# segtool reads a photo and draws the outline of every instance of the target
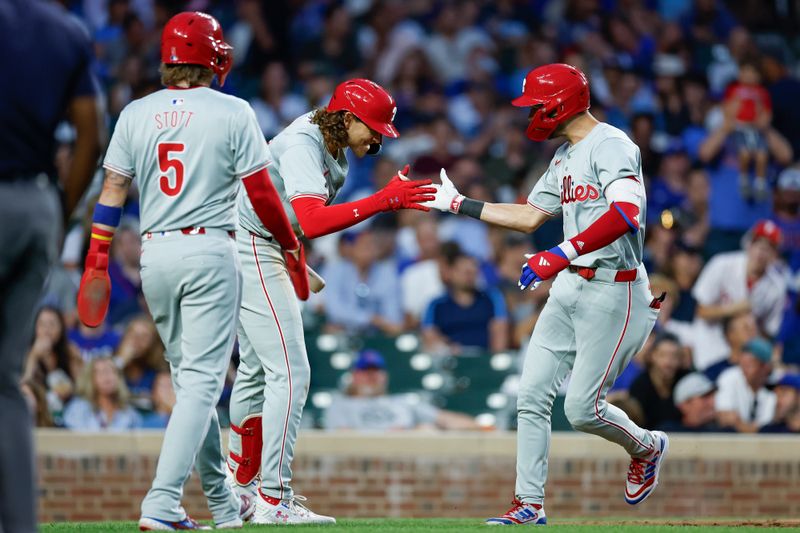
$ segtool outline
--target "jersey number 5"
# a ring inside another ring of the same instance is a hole
[[[174,169],[175,179],[174,186],[170,184],[170,178],[166,175],[161,175],[159,182],[161,190],[168,196],[176,196],[182,189],[184,177],[184,166],[181,160],[176,158],[170,158],[170,152],[183,153],[185,146],[183,143],[159,143],[157,147],[158,153],[158,160],[160,171],[165,173],[170,169]]]

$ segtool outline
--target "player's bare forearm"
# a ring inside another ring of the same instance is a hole
[[[551,217],[543,212],[538,210],[527,204],[489,203],[485,203],[481,215],[480,220],[496,226],[527,233],[532,233]]]
[[[69,105],[68,115],[76,130],[76,138],[71,161],[67,175],[63,186],[65,194],[65,218],[69,217],[74,210],[91,181],[96,168],[101,146],[101,134],[103,130],[101,123],[101,117],[96,99],[92,96],[75,98]]]
[[[97,204],[102,204],[111,207],[122,207],[125,203],[131,183],[131,179],[113,171],[106,169],[102,190]],[[115,230],[116,228],[102,224],[96,224],[99,226],[111,230]]]

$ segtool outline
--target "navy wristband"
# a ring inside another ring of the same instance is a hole
[[[464,198],[458,209],[458,213],[480,220],[480,219],[484,205],[483,201],[476,200],[469,198]]]
[[[113,227],[117,227],[120,222],[122,214],[122,207],[113,207],[98,203],[95,207],[92,222]]]

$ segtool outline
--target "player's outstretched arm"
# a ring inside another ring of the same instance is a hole
[[[407,164],[385,187],[374,194],[360,200],[330,206],[326,206],[323,200],[315,196],[299,195],[290,201],[305,235],[310,239],[333,233],[352,226],[378,213],[403,209],[429,210],[423,203],[434,198],[435,189],[431,185],[431,180],[410,180],[405,177],[409,168]]]
[[[131,178],[107,169],[100,198],[94,209],[90,241],[77,299],[78,316],[82,323],[90,327],[97,327],[104,321],[108,308],[110,296],[110,279],[108,275],[109,251],[112,239],[121,218],[122,210],[131,182]]]
[[[552,216],[527,204],[488,203],[466,197],[459,192],[447,175],[443,168],[440,173],[441,184],[433,184],[436,189],[435,199],[422,205],[446,212],[461,214],[472,217],[493,225],[526,233],[532,233]]]

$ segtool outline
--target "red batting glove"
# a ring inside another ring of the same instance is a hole
[[[546,251],[538,252],[528,259],[527,265],[534,274],[541,280],[546,280],[551,278],[569,266],[570,262],[560,248],[557,246]]]
[[[403,170],[393,177],[388,184],[374,195],[381,211],[395,211],[401,209],[416,209],[424,211],[431,210],[420,203],[433,200],[435,197],[436,189],[432,187],[428,187],[433,182],[429,179],[419,180],[411,180],[405,177],[408,172],[408,165],[406,165]]]
[[[306,264],[304,248],[300,242],[299,247],[295,250],[291,251],[285,250],[283,251],[287,269],[296,294],[299,299],[303,301],[307,300],[309,296],[309,289],[308,274]]]
[[[79,318],[84,325],[94,328],[102,324],[105,319],[109,307],[111,285],[108,271],[110,240],[113,233],[93,228],[88,252],[85,263],[85,269],[81,279],[77,300],[77,309]]]

